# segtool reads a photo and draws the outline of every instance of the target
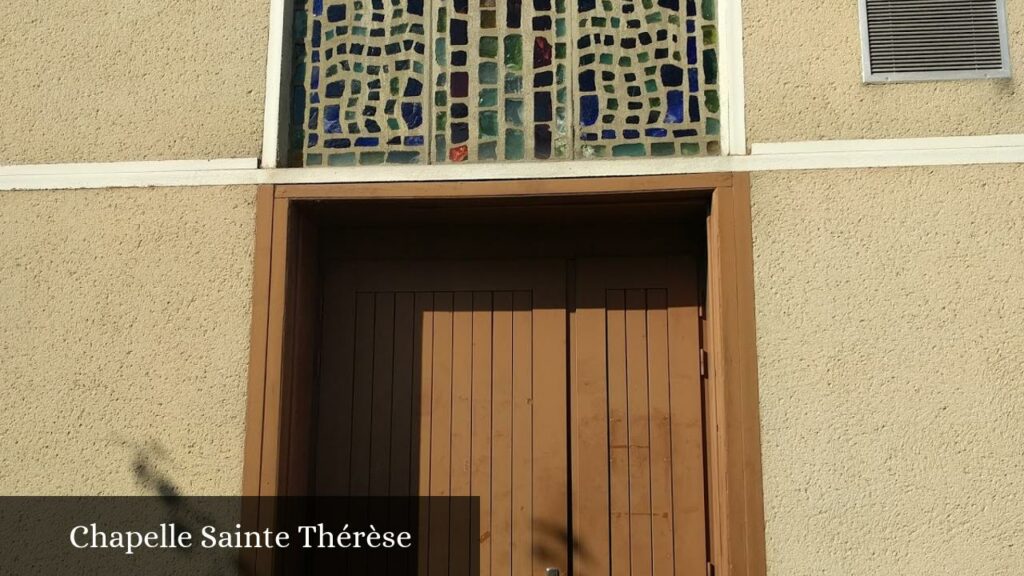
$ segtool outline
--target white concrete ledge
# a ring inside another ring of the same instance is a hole
[[[0,167],[0,190],[32,190],[129,187],[333,183],[561,178],[679,174],[738,171],[742,172],[959,165],[1024,164],[1024,135],[1001,136],[934,139],[818,142],[754,145],[755,153],[745,156],[482,164],[327,168],[257,169],[255,159]]]

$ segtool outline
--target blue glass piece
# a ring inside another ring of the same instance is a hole
[[[623,131],[623,138],[628,139],[636,139],[640,137],[640,131],[628,129]]]
[[[668,131],[663,128],[647,128],[645,131],[645,135],[649,137],[665,137],[668,135]]]
[[[333,5],[327,8],[327,17],[329,22],[334,23],[342,21],[346,19],[346,5],[341,4],[339,5]]]
[[[673,131],[672,133],[675,138],[683,138],[697,136],[698,134],[697,129],[678,129]]]
[[[389,138],[386,143],[388,145],[400,145],[402,141],[402,140],[401,136],[394,136],[390,138]]]
[[[351,145],[351,140],[346,138],[336,138],[332,139],[328,139],[324,141],[324,145],[326,148],[339,149],[349,148]]]
[[[697,63],[697,51],[696,36],[689,36],[687,39],[687,64],[693,65]]]
[[[322,25],[320,20],[314,20],[313,24],[312,45],[315,48],[319,48],[321,44],[322,29]]]
[[[459,144],[468,141],[469,137],[469,124],[464,122],[451,123],[451,140],[453,144]]]
[[[401,105],[402,116],[408,128],[416,128],[422,124],[422,107],[420,103],[412,103],[406,102]]]
[[[690,95],[688,103],[689,113],[689,120],[692,122],[696,122],[700,121],[700,108],[699,103],[698,96],[694,95]]]
[[[658,5],[665,8],[672,10],[679,10],[679,0],[658,0]]]
[[[344,92],[345,86],[345,80],[340,80],[338,81],[331,82],[326,85],[325,92],[326,97],[333,98],[337,98],[342,97]]]
[[[311,57],[311,61],[315,63],[317,63],[321,61],[320,55],[320,51],[315,49],[312,53]]]
[[[408,0],[407,5],[407,11],[412,14],[419,15],[423,15],[424,4],[423,0]]]
[[[370,119],[365,120],[365,125],[368,132],[373,133],[381,133],[381,128],[379,124],[376,120]]]
[[[330,134],[341,133],[340,114],[340,106],[336,105],[329,105],[324,107],[324,132]]]
[[[578,0],[578,10],[580,13],[590,11],[595,9],[596,5],[596,0]]]
[[[319,109],[315,107],[310,108],[307,126],[308,129],[313,130],[317,129],[319,117]]]
[[[310,89],[315,90],[319,88],[320,72],[319,66],[313,66],[311,72]]]
[[[307,141],[307,147],[312,148],[317,145],[319,139],[318,135],[314,133],[309,133]]]
[[[404,97],[413,97],[418,96],[422,93],[423,83],[415,78],[409,78],[403,93]]]
[[[686,22],[686,29],[687,33],[691,33],[689,34],[695,33],[696,28],[695,21],[692,19],[688,19]]]
[[[538,92],[534,94],[534,120],[540,122],[551,121],[553,116],[552,107],[552,100],[550,92]]]
[[[665,122],[672,124],[682,123],[684,114],[683,105],[683,92],[678,90],[669,90],[666,95],[667,105],[665,116]]]
[[[310,96],[310,103],[313,104],[319,104],[320,102],[320,98],[318,93],[312,93]]]
[[[404,143],[407,146],[422,146],[424,143],[424,136],[406,136]]]
[[[580,134],[580,139],[587,142],[594,141],[598,141],[598,135],[595,133],[589,132],[585,132]]]
[[[691,17],[696,16],[696,4],[695,0],[686,0],[686,16]]]
[[[358,147],[375,147],[379,146],[380,139],[376,137],[361,137],[356,139],[355,144]]]
[[[688,68],[688,88],[691,93],[695,93],[699,91],[699,77],[697,68]]]
[[[582,92],[589,92],[596,91],[596,71],[592,69],[583,70],[579,75],[579,90]]]
[[[683,81],[683,70],[679,67],[672,64],[663,64],[660,71],[662,84],[667,87],[677,87],[682,85]]]
[[[453,46],[460,45],[468,45],[468,21],[461,19],[450,19],[450,33],[451,43]]]
[[[599,115],[599,98],[595,95],[590,95],[580,97],[581,115],[581,124],[584,126],[590,126],[595,124]]]
[[[616,139],[616,131],[612,129],[606,129],[601,131],[602,139]]]

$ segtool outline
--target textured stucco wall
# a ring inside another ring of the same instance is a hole
[[[858,3],[854,0],[830,2],[743,0],[745,75],[748,139],[750,143],[809,140],[914,137],[1024,133],[1024,41],[1024,0],[1006,0],[1013,79],[1001,80],[951,81],[878,85],[862,85]]]
[[[1024,575],[1024,202],[1022,166],[959,167],[762,173],[753,176],[753,216],[758,343],[768,564],[770,576]]]
[[[151,0],[139,3],[110,0],[19,0],[5,3],[0,25],[0,164],[15,164],[239,157],[257,157],[261,142],[269,0]]]
[[[0,192],[0,494],[149,494],[165,479],[186,495],[235,494],[240,492],[250,311],[255,189],[248,187],[231,188]]]

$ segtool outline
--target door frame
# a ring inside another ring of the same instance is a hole
[[[301,448],[310,431],[300,400],[312,394],[312,346],[296,346],[298,342],[314,343],[317,293],[315,223],[295,207],[304,202],[343,202],[351,200],[406,200],[499,199],[531,201],[547,197],[570,203],[602,196],[625,203],[654,194],[674,200],[704,200],[708,205],[706,250],[707,258],[704,336],[706,352],[706,451],[710,556],[715,576],[764,576],[766,572],[757,372],[749,173],[715,173],[690,175],[526,180],[267,185],[257,191],[251,335],[242,496],[300,495],[305,478],[295,475],[296,463],[310,456]],[[243,509],[243,526],[258,528],[274,526],[274,511],[265,499],[251,499]],[[270,574],[275,560],[267,553],[243,554],[242,562],[250,574]]]

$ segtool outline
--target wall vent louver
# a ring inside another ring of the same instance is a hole
[[[1010,76],[1006,21],[1004,0],[860,0],[862,53],[864,81],[869,83],[980,78],[1005,78]]]

